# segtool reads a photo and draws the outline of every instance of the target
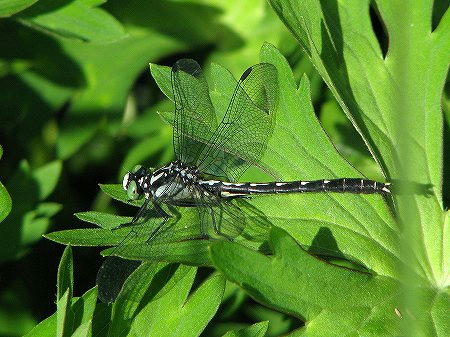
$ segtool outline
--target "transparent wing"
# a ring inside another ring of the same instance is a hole
[[[174,129],[173,140],[174,149],[177,159],[187,164],[195,164],[206,143],[211,137],[213,132],[217,126],[215,111],[212,105],[206,80],[198,63],[191,59],[181,59],[174,64],[172,68],[172,83],[174,95],[175,107]]]
[[[217,196],[212,194],[205,196],[204,190],[200,187],[196,187],[196,198],[199,226],[200,230],[205,237],[212,238],[217,238],[221,239],[226,238],[231,240],[239,236],[244,230],[246,223],[245,217],[241,210],[230,201],[222,199]]]
[[[227,110],[221,122],[209,141],[204,147],[197,161],[197,165],[202,172],[225,178],[235,182],[250,165],[258,163],[266,148],[268,140],[272,132],[274,119],[274,114],[278,99],[278,84],[277,71],[274,65],[266,63],[260,63],[249,68],[245,71],[238,82]]]
[[[140,265],[141,261],[135,261],[127,260],[114,256],[109,256],[103,263],[98,272],[96,280],[98,287],[98,298],[104,303],[111,303],[116,299],[122,288],[124,283],[134,270]]]

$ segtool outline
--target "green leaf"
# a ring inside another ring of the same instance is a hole
[[[400,165],[394,160],[400,150],[398,139],[399,131],[395,128],[398,97],[403,94],[410,100],[411,109],[402,106],[398,116],[404,116],[401,111],[408,111],[408,117],[415,125],[398,125],[404,130],[409,130],[403,141],[412,143],[408,150],[408,154],[415,167],[407,179],[424,184],[431,183],[434,187],[435,198],[414,197],[423,216],[428,213],[429,218],[422,224],[427,227],[425,238],[432,245],[438,237],[442,237],[441,226],[433,222],[440,218],[442,210],[440,186],[441,186],[442,138],[434,132],[426,132],[426,130],[442,130],[442,117],[438,109],[443,85],[445,80],[449,47],[438,42],[450,34],[443,27],[448,26],[449,16],[444,16],[439,27],[431,34],[422,22],[428,22],[425,16],[416,16],[410,26],[416,28],[407,39],[413,43],[406,49],[398,43],[391,44],[385,60],[382,56],[380,48],[371,28],[368,8],[369,1],[358,2],[358,7],[339,3],[339,10],[330,6],[320,6],[315,0],[300,3],[273,0],[272,5],[302,45],[310,53],[314,63],[348,116],[364,138],[375,158],[390,177],[397,178],[406,178],[399,170]],[[392,4],[380,4],[379,8],[381,19],[385,21],[390,39],[402,36],[403,32],[397,27],[403,23],[393,17],[399,8]],[[398,83],[404,83],[399,72],[404,70],[405,60],[398,58],[407,56],[408,85],[399,91]],[[422,269],[427,270],[425,258],[426,252],[422,251],[419,258]],[[443,255],[436,251],[437,260],[433,260],[433,270],[443,265],[438,257]],[[408,8],[407,15],[421,7],[417,4]],[[429,86],[428,77],[424,73],[430,74],[435,85]],[[349,43],[336,43],[343,35]],[[332,45],[335,46],[327,53],[322,51]],[[332,20],[339,20],[339,25],[333,24]],[[347,15],[336,16],[336,13],[347,13]],[[291,16],[294,11],[301,16]],[[366,94],[369,87],[372,95]],[[421,102],[426,105],[420,110]],[[420,50],[427,50],[425,56]]]
[[[203,330],[214,315],[218,308],[222,298],[225,285],[225,279],[220,274],[214,274],[205,281],[188,297],[195,275],[195,269],[192,269],[187,275],[174,285],[172,289],[163,296],[145,305],[142,309],[135,317],[131,326],[130,333],[132,335],[163,336],[161,335],[182,336],[198,336]]]
[[[12,204],[11,198],[8,192],[2,183],[0,181],[0,222],[9,214],[11,210]],[[1,145],[0,146],[0,160],[3,154],[3,149]]]
[[[337,336],[366,333],[371,331],[373,324],[377,326],[382,335],[395,335],[398,331],[398,319],[394,316],[395,306],[399,304],[398,282],[389,277],[368,274],[329,264],[309,254],[297,245],[293,239],[282,230],[274,228],[271,235],[271,242],[274,253],[273,257],[264,256],[259,253],[234,243],[220,242],[213,244],[211,248],[211,257],[214,264],[229,279],[242,287],[259,302],[281,311],[304,319],[309,323],[304,329],[314,331],[316,326],[314,319],[326,321],[334,316],[334,321],[321,326],[322,332],[327,331],[327,336]],[[356,319],[360,324],[354,325]]]
[[[443,147],[441,101],[444,84],[447,76],[450,45],[444,42],[450,39],[450,11],[447,9],[432,32],[430,24],[433,18],[432,4],[409,1],[405,3],[376,1],[376,5],[371,1],[328,3],[309,1],[271,0],[270,2],[280,17],[306,51],[344,111],[362,137],[387,177],[406,181],[404,185],[398,184],[402,194],[395,197],[395,203],[403,226],[403,233],[396,242],[398,247],[403,247],[400,258],[408,268],[409,272],[392,276],[403,279],[404,284],[414,284],[419,277],[430,289],[436,287],[438,293],[448,287],[448,264],[444,262],[449,253],[448,232],[443,223],[445,209],[442,198]],[[427,335],[436,333],[435,323],[428,319],[418,322],[408,316],[404,325],[406,335]],[[383,54],[371,23],[369,6],[374,7],[389,39],[387,53]],[[409,306],[422,311],[418,316],[429,317],[429,306],[413,296],[405,299]]]
[[[69,301],[71,301],[70,293],[70,289],[67,288],[63,295],[57,300],[56,335],[58,337],[62,337],[68,335],[70,331],[69,328],[70,317],[68,312],[69,310]]]
[[[171,229],[169,233],[170,237],[163,235],[155,238],[150,245],[146,242],[152,230],[157,223],[147,223],[133,228],[123,227],[113,231],[105,229],[83,229],[67,230],[50,233],[45,235],[47,239],[64,244],[76,246],[118,246],[107,249],[101,253],[105,256],[114,255],[128,259],[141,260],[179,262],[195,265],[202,265],[209,264],[208,250],[209,241],[201,239],[195,240],[185,240],[191,235],[189,228],[185,229],[183,224],[188,222],[176,223],[182,229],[178,230]],[[193,231],[198,231],[198,229],[193,229]]]
[[[173,289],[183,278],[192,273],[192,268],[185,266],[173,264],[157,263],[146,262],[140,265],[130,276],[123,285],[122,290],[113,305],[111,324],[109,328],[109,335],[117,335],[123,331],[129,330],[133,319],[139,312],[145,304],[159,299]]]
[[[157,84],[160,89],[166,96],[168,98],[172,101],[174,100],[171,79],[171,67],[166,66],[162,66],[155,64],[150,63],[150,71],[151,75],[155,80]]]
[[[351,258],[382,275],[395,276],[398,272],[400,251],[397,244],[399,236],[398,228],[381,196],[377,195],[359,195],[324,193],[312,193],[312,194],[276,196],[268,204],[267,200],[257,199],[253,203],[258,209],[263,209],[266,216],[276,225],[285,229],[303,244],[310,246],[313,251],[330,256]],[[261,51],[261,60],[276,64],[279,74],[281,96],[275,131],[262,162],[268,172],[277,172],[277,176],[283,180],[294,180],[299,179],[310,180],[341,177],[357,177],[361,175],[339,155],[318,122],[311,105],[307,78],[303,77],[298,89],[286,60],[271,45],[264,45]],[[281,153],[280,149],[290,149]]]
[[[184,264],[197,266],[202,265],[209,265],[210,261],[208,253],[209,241],[204,239],[182,240],[187,235],[184,233],[174,233],[173,238],[164,240],[162,238],[154,241],[150,244],[141,243],[137,244],[123,244],[119,241],[120,246],[107,249],[101,252],[103,256],[108,256],[112,254],[122,257],[126,259],[137,260],[162,261],[169,262],[179,262]]]
[[[223,293],[225,285],[225,280],[222,275],[214,274],[205,281],[188,297],[196,274],[196,268],[173,264],[166,264],[144,263],[133,272],[124,284],[121,292],[113,305],[111,324],[107,335],[113,336],[125,334],[132,335],[159,336],[163,335],[198,336],[218,309]]]
[[[111,42],[125,37],[126,35],[123,27],[116,19],[103,9],[94,7],[100,3],[91,2],[84,0],[65,1],[57,6],[50,0],[41,0],[27,10],[23,11],[15,16],[21,22],[32,27],[60,35],[67,38],[75,38],[83,41],[98,42]]]
[[[8,17],[12,15],[25,9],[35,3],[38,0],[0,0],[0,17]]]
[[[0,222],[3,221],[10,212],[12,207],[12,203],[11,198],[7,190],[4,185],[0,182]]]
[[[147,241],[150,234],[164,220],[158,217],[150,217],[145,221],[131,227],[126,225],[130,218],[95,212],[77,213],[78,218],[99,225],[103,228],[94,228],[66,230],[45,234],[46,238],[59,243],[77,246],[115,246],[102,252],[103,256],[113,255],[129,259],[138,260],[165,261],[182,262],[195,265],[210,264],[207,249],[210,241],[202,238],[198,224],[198,213],[193,209],[180,209],[181,213],[174,214],[170,221],[164,226],[150,244]],[[112,196],[122,199],[123,190],[120,185],[101,185],[102,189]],[[126,224],[118,229],[110,230],[120,224]]]
[[[82,325],[84,326],[93,319],[94,311],[96,307],[97,297],[97,288],[95,287],[87,291],[82,297],[72,298],[72,302],[70,310],[73,314],[73,319],[72,324],[74,329]],[[56,335],[57,323],[57,317],[58,313],[56,312],[44,320],[34,327],[26,336],[43,336],[43,337]],[[83,331],[83,328],[79,329]],[[68,323],[66,319],[66,324]]]
[[[28,337],[38,337],[55,336],[56,334],[56,313],[54,313],[54,314],[50,316],[42,321],[37,325],[29,332],[24,336]]]
[[[87,222],[98,225],[102,228],[109,230],[122,224],[128,223],[133,219],[130,217],[118,216],[116,215],[105,213],[91,211],[89,212],[85,212],[75,213],[75,216],[81,220]]]
[[[129,232],[129,229],[125,228],[114,231],[104,229],[100,228],[89,228],[87,229],[82,229],[66,230],[45,234],[44,237],[50,240],[63,244],[75,246],[86,246],[109,245],[120,244]]]
[[[256,323],[250,326],[237,330],[227,332],[224,336],[225,337],[264,337],[267,331],[269,325],[269,321],[266,321],[262,322]]]
[[[366,196],[360,195],[339,195],[331,194],[320,194],[280,196],[273,197],[269,204],[268,199],[256,198],[252,200],[252,204],[263,212],[274,224],[287,230],[300,242],[306,246],[313,252],[324,255],[350,259],[366,267],[382,276],[399,280],[401,276],[400,268],[411,264],[403,257],[398,243],[402,238],[401,231],[383,200],[379,195]],[[261,52],[261,61],[273,63],[278,69],[281,96],[275,131],[262,162],[262,168],[277,179],[284,180],[332,178],[339,177],[358,177],[359,173],[350,166],[337,152],[317,121],[310,103],[309,90],[307,78],[303,78],[298,89],[291,71],[287,63],[275,49],[269,45],[265,45]],[[215,79],[211,96],[216,107],[224,107],[225,97],[231,95],[229,83],[235,83],[227,72],[215,67]],[[163,88],[168,86],[169,79],[167,70],[165,74],[154,72],[159,76],[157,83]],[[347,318],[340,323],[345,325],[357,318],[359,314],[349,312]],[[389,329],[398,329],[398,322],[391,324],[390,318],[384,318],[382,324],[388,324]],[[321,321],[328,322],[334,314],[322,314]],[[398,290],[390,289],[397,297],[397,303],[401,302]],[[430,295],[424,294],[425,301],[429,307]],[[418,269],[419,273],[414,276],[414,285],[422,270]],[[246,176],[242,180],[250,180],[252,176]],[[171,117],[168,113],[166,120],[171,121]],[[303,106],[300,102],[309,103]]]
[[[72,296],[73,292],[73,263],[72,250],[70,246],[67,246],[64,251],[58,268],[57,289],[57,301],[64,295],[67,290],[69,290],[69,300]]]
[[[58,268],[57,285],[57,336],[66,336],[70,334],[73,328],[73,313],[70,309],[73,295],[73,263],[72,250],[70,246],[67,246],[64,251]]]
[[[86,337],[91,336],[92,332],[92,321],[89,321],[82,324],[76,329],[72,335],[74,337]]]
[[[77,327],[92,321],[96,307],[97,301],[97,297],[98,291],[96,286],[84,293],[82,297],[78,298],[72,302],[71,310],[73,314],[73,324],[75,330]]]

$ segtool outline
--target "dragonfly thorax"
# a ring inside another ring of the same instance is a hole
[[[153,172],[150,178],[149,184],[150,188],[148,192],[152,196],[154,200],[159,200],[169,203],[176,204],[185,202],[193,198],[191,186],[196,184],[199,178],[199,172],[197,168],[192,166],[187,165],[177,160]],[[150,197],[150,195],[146,195],[146,197]]]
[[[187,165],[178,160],[149,173],[139,166],[132,171],[127,173],[124,177],[123,182],[123,187],[127,192],[130,199],[137,199],[143,196],[146,198],[153,198],[156,202],[159,199],[167,203],[172,203],[176,204],[183,200],[188,200],[192,198],[192,191],[189,187],[196,184],[199,179],[199,172],[196,167]]]

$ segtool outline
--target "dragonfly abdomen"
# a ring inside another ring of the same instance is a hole
[[[353,178],[328,179],[309,181],[275,182],[261,183],[231,183],[212,180],[199,182],[205,189],[215,192],[219,192],[222,196],[227,197],[252,194],[268,194],[291,193],[321,192],[354,193],[361,194],[386,193],[390,193],[389,183],[382,183],[367,179]]]

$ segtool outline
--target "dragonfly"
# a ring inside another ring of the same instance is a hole
[[[247,68],[238,81],[227,108],[220,122],[217,122],[216,112],[211,99],[207,82],[200,66],[194,59],[180,59],[171,68],[171,79],[175,108],[173,124],[173,145],[176,159],[164,166],[154,170],[139,165],[124,175],[122,185],[130,200],[145,199],[130,223],[118,227],[135,225],[143,217],[150,212],[156,214],[161,220],[148,235],[146,243],[151,243],[172,216],[165,206],[186,207],[196,208],[200,238],[220,238],[232,240],[241,234],[245,227],[245,216],[236,203],[236,199],[247,199],[254,195],[317,192],[333,192],[367,194],[377,193],[382,194],[390,193],[390,184],[367,179],[353,178],[325,179],[310,181],[239,182],[239,178],[251,165],[259,165],[273,131],[279,95],[277,67],[269,63],[260,63]]]

